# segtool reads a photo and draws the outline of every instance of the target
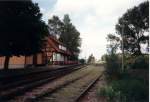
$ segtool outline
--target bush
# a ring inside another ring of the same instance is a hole
[[[106,64],[105,68],[106,66],[106,71],[109,76],[114,76],[115,74],[115,76],[120,74],[121,70],[121,63],[119,59],[118,55],[114,54],[110,54],[112,55],[107,55],[106,58]]]
[[[105,96],[108,102],[148,102],[148,94],[149,94],[148,90],[148,86],[145,85],[147,84],[144,84],[141,80],[133,79],[122,79],[124,80],[112,81],[112,82],[109,86],[101,88],[100,90],[99,88],[97,95],[100,96]]]
[[[79,59],[79,61],[81,64],[85,64],[86,63],[85,59]]]
[[[128,57],[125,61],[125,65],[126,69],[148,69],[149,67],[149,56],[147,55],[142,55],[138,56],[128,56]]]
[[[106,86],[108,87],[104,87],[100,88],[97,92],[97,95],[98,97],[101,96],[105,97],[108,102],[116,102],[115,97],[116,95],[117,97],[116,93],[117,94],[117,92],[115,92],[113,88],[110,86]]]
[[[136,101],[136,102],[140,101],[141,102],[146,99],[148,94],[147,92],[148,92],[146,88],[146,86],[142,81],[134,79],[128,80],[130,79],[123,79],[125,80],[121,80],[113,82],[112,85],[113,88],[116,92],[119,91],[122,93],[121,96],[121,97],[126,96],[123,98],[125,98],[127,102],[131,102]]]
[[[133,69],[148,69],[149,67],[149,60],[148,56],[141,56],[143,55],[139,56],[135,58],[133,63],[132,66]]]

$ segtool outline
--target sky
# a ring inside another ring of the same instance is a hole
[[[32,0],[35,2],[39,4],[40,9],[43,14],[43,18],[42,18],[47,24],[48,19],[49,19],[54,15],[56,15],[60,17],[60,19],[63,19],[64,14],[69,14],[71,21],[75,26],[80,33],[80,36],[82,40],[81,48],[81,52],[79,56],[81,58],[88,58],[89,55],[92,54],[94,55],[96,59],[100,59],[103,54],[107,53],[106,48],[107,42],[106,38],[108,33],[115,33],[115,25],[117,24],[118,18],[120,18],[127,10],[128,9],[138,5],[144,1],[147,1],[145,0]]]

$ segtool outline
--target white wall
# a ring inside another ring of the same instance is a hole
[[[59,53],[53,53],[53,61],[64,61],[64,55]]]

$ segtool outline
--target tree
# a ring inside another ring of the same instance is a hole
[[[90,64],[95,63],[95,56],[94,58],[93,54],[91,54],[88,59],[87,62],[88,63],[92,63]]]
[[[84,59],[79,59],[79,61],[81,64],[85,64],[86,62],[86,60]]]
[[[120,45],[121,45],[120,42],[121,41],[119,37],[114,34],[108,34],[107,36],[107,40],[109,43],[107,45],[107,50],[108,54],[105,54],[100,58],[107,63],[105,65],[106,69],[106,73],[107,72],[109,76],[113,76],[111,75],[115,76],[119,74],[121,70],[121,65],[120,67],[121,63],[120,58],[119,59],[119,54],[117,54],[117,50]]]
[[[138,6],[130,9],[118,20],[118,24],[116,24],[116,29],[119,35],[122,35],[123,40],[124,44],[124,47],[125,51],[135,55],[140,55],[142,54],[141,49],[141,44],[147,44],[149,47],[149,35],[146,35],[145,32],[149,32],[149,2],[147,1],[142,3]]]
[[[71,22],[70,17],[69,19],[69,15],[64,15],[63,23],[64,23],[62,35],[61,33],[60,38],[60,42],[61,40],[63,44],[64,43],[68,49],[74,53],[74,54],[75,55],[71,56],[71,60],[77,60],[78,56],[78,54],[80,51],[79,46],[80,48],[81,43],[80,34],[75,27]]]
[[[109,44],[107,44],[107,52],[113,54],[115,54],[117,50],[120,45],[120,38],[113,34],[108,34],[107,37],[107,42],[108,40]]]
[[[30,55],[34,54],[41,50],[43,42],[43,40],[47,33],[47,27],[43,21],[41,19],[42,15],[40,12],[40,10],[37,3],[33,3],[31,0],[17,1],[19,0],[13,1],[9,1],[5,0],[7,1],[0,2],[0,35],[0,56],[5,56],[5,58],[4,69],[8,69],[9,60],[11,56]]]
[[[106,58],[107,54],[105,54],[101,56],[101,61],[106,61]]]
[[[58,16],[53,16],[51,20],[50,18],[48,21],[49,30],[50,34],[55,35],[57,34],[60,35],[62,34],[62,29],[63,31],[62,26],[63,28],[63,23],[59,18]]]

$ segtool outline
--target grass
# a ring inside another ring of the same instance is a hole
[[[144,82],[144,80],[134,78],[130,77],[130,75],[126,76],[128,75],[123,75],[120,79],[116,80],[112,80],[109,84],[109,85],[106,86],[98,89],[97,94],[98,97],[102,97],[100,96],[106,97],[107,101],[110,102],[149,102],[148,99],[148,94],[149,96],[148,88],[149,90],[147,83]]]

